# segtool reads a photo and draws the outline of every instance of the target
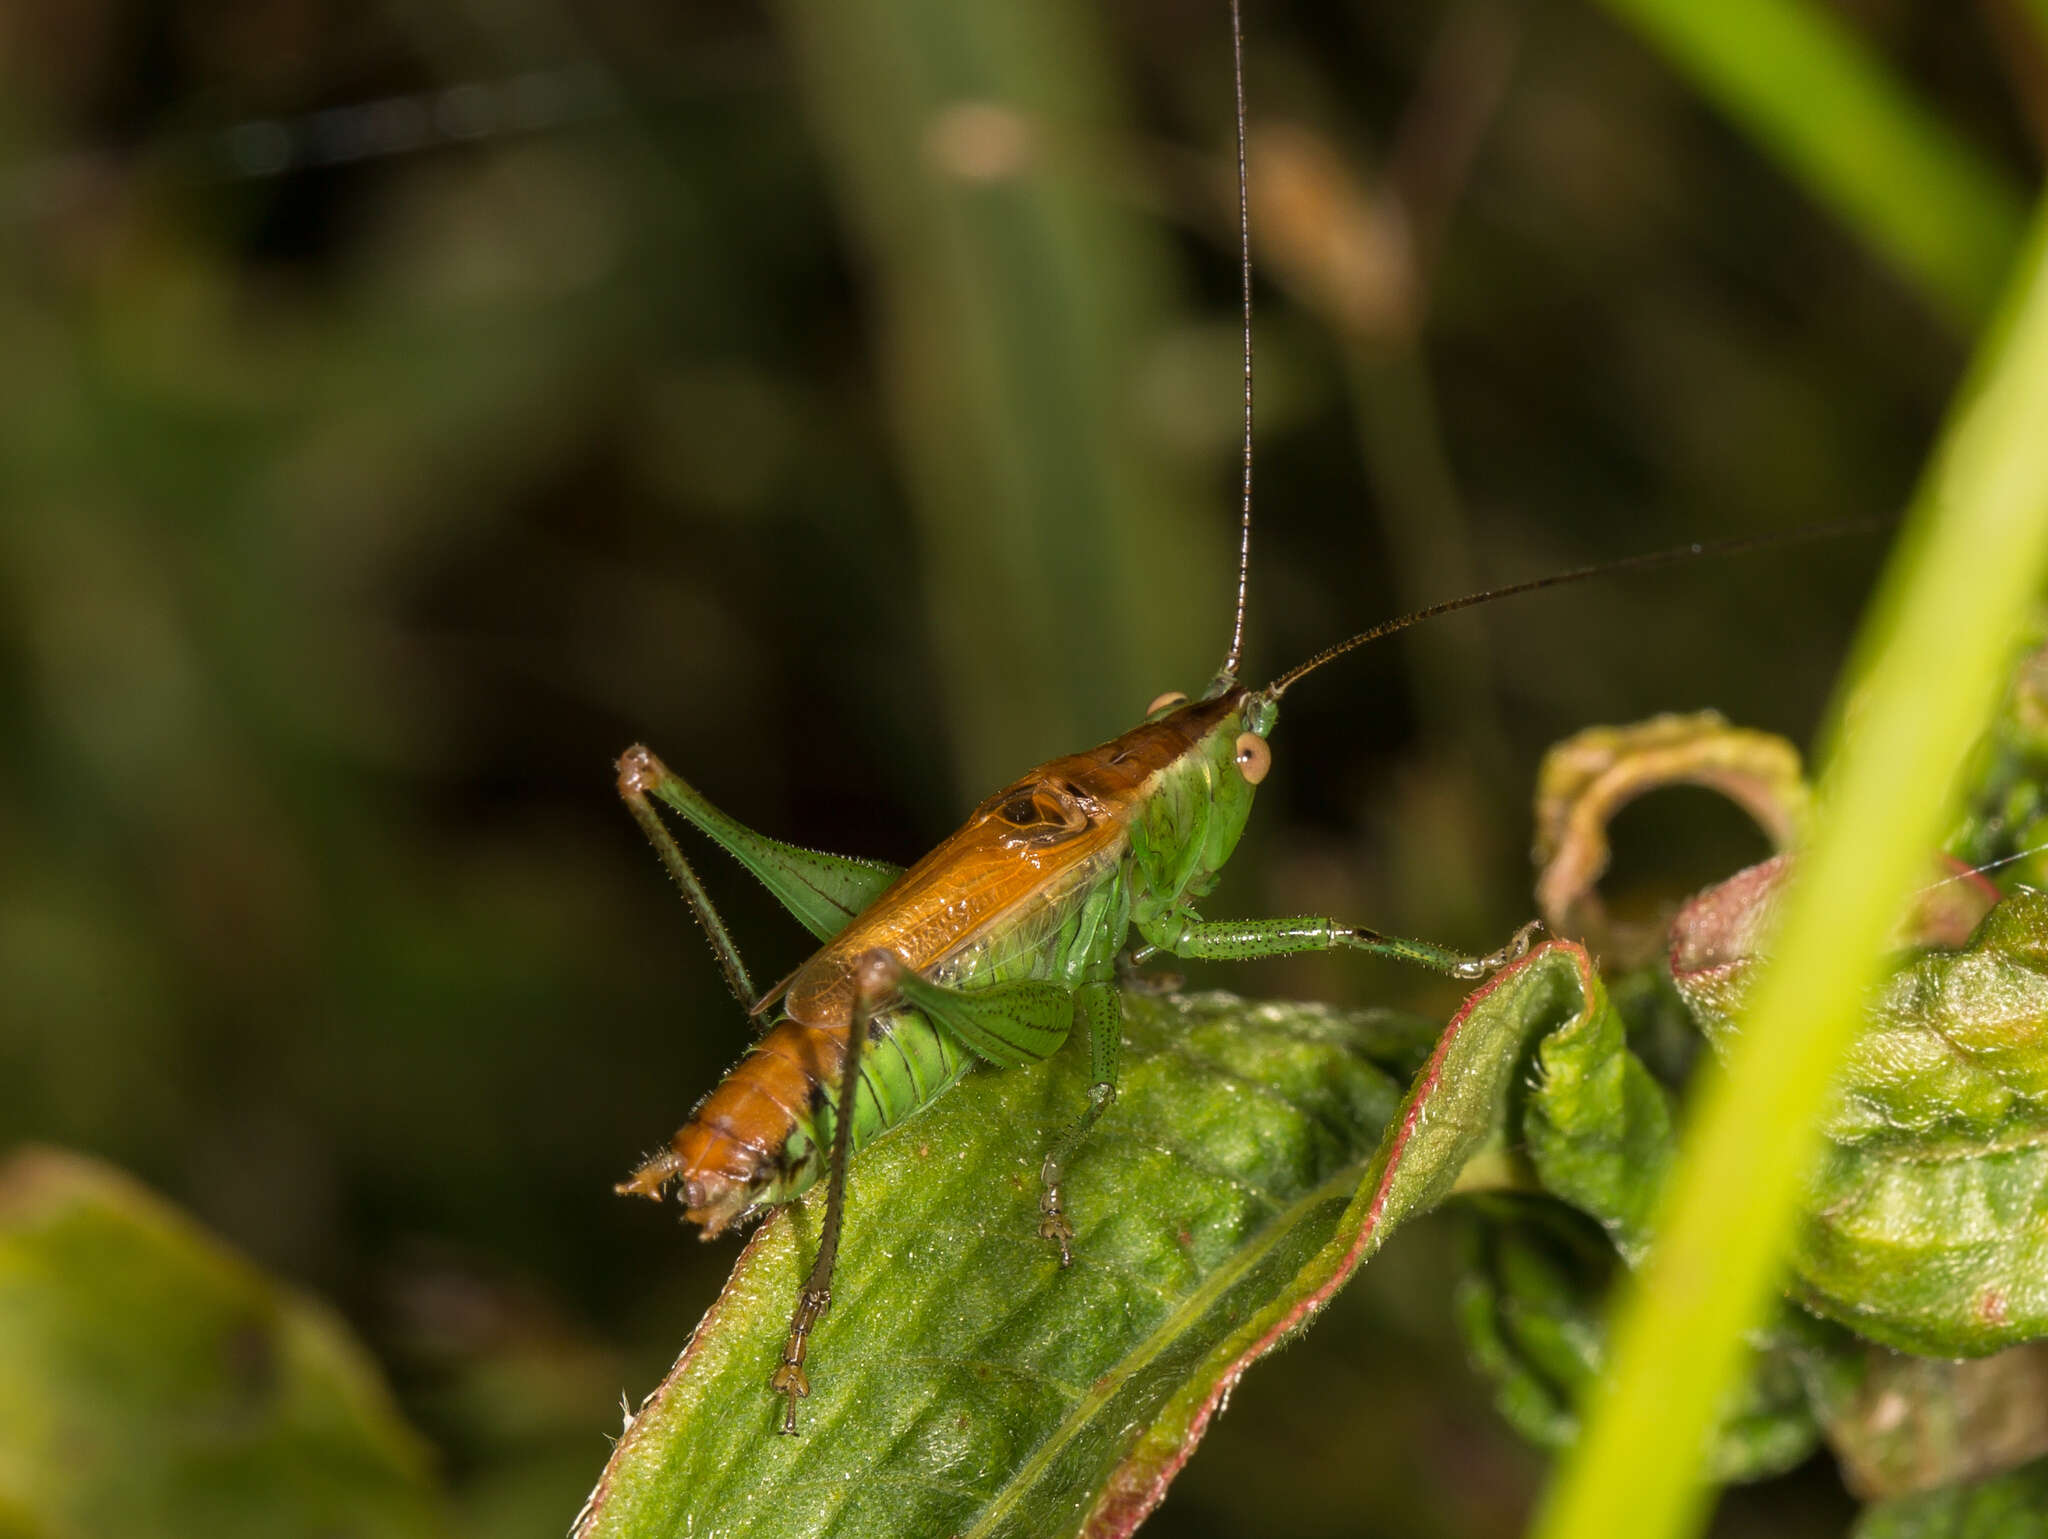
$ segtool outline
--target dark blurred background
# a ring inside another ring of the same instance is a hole
[[[87,1149],[127,1166],[266,1266],[340,1304],[435,1444],[476,1535],[557,1535],[598,1471],[623,1391],[637,1402],[679,1348],[735,1254],[609,1189],[738,1055],[748,1033],[688,916],[612,794],[611,759],[641,739],[742,820],[798,842],[908,861],[1029,763],[1113,735],[1163,689],[1200,690],[1228,640],[1239,403],[1228,17],[1221,0],[956,5],[950,0],[793,0],[780,8],[520,0],[361,8],[328,0],[12,0],[0,27],[0,1137]],[[1574,0],[1320,5],[1254,1],[1248,21],[1260,419],[1248,672],[1261,679],[1372,620],[1470,588],[1669,544],[1897,510],[1967,353],[1967,337],[1811,200],[1612,13]],[[1505,603],[1348,658],[1290,696],[1257,816],[1213,913],[1321,912],[1482,949],[1529,915],[1529,788],[1544,745],[1588,724],[1706,706],[1806,741],[1883,546],[1867,538],[1712,562]],[[1465,1371],[1448,1312],[1456,1218],[1407,1233],[1302,1343],[1252,1375],[1154,1524],[1160,1535],[1496,1535],[1516,1532],[1537,1476]],[[1994,167],[2023,183],[2038,163],[2001,6],[1850,0],[1834,7]],[[1733,810],[1680,792],[1624,816],[1612,901],[1649,909],[1764,850]],[[1203,971],[1242,991],[1444,1008],[1441,981],[1350,959]],[[1730,1533],[1834,1533],[1847,1503],[1824,1465],[1723,1510]],[[802,932],[719,856],[701,865],[760,977],[801,959]]]

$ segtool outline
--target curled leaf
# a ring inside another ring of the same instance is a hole
[[[1551,995],[1543,1014],[1550,1025],[1532,1044],[1529,1085],[1520,1120],[1527,1157],[1543,1190],[1600,1224],[1618,1256],[1634,1267],[1648,1254],[1656,1205],[1677,1146],[1670,1095],[1629,1047],[1629,1028],[1582,947],[1563,943],[1541,953],[1541,987]],[[1495,1375],[1508,1419],[1540,1446],[1564,1446],[1577,1437],[1579,1402],[1605,1356],[1601,1300],[1609,1273],[1560,1215],[1537,1216],[1524,1207],[1494,1221],[1462,1301],[1461,1316],[1480,1362]],[[1818,1437],[1799,1377],[1785,1353],[1768,1344],[1754,1353],[1740,1389],[1725,1408],[1708,1457],[1717,1479],[1754,1479],[1786,1469],[1810,1453]]]
[[[1780,855],[1746,869],[1696,895],[1675,916],[1669,932],[1667,962],[1675,986],[1710,1040],[1725,1041],[1765,954],[1764,950],[1774,928],[1793,857]],[[2000,899],[1998,889],[1980,874],[1949,859],[1930,869],[1929,881],[1918,890],[1895,931],[1894,942],[1900,949],[1961,949]]]
[[[1569,1446],[1577,1437],[1579,1400],[1598,1374],[1602,1348],[1600,1298],[1614,1269],[1613,1253],[1597,1232],[1561,1205],[1487,1198],[1469,1228],[1465,1271],[1454,1299],[1460,1327],[1476,1366],[1494,1383],[1496,1405],[1510,1425],[1534,1446],[1554,1451]]]
[[[1522,1124],[1529,1156],[1544,1189],[1602,1224],[1619,1255],[1633,1267],[1648,1253],[1654,1209],[1677,1146],[1669,1094],[1627,1046],[1625,1024],[1584,950],[1575,946],[1558,948],[1578,965],[1553,975],[1568,1004],[1557,1011],[1561,1024],[1536,1043],[1533,1082]]]
[[[2048,1358],[2038,1344],[1963,1363],[1904,1356],[1787,1306],[1770,1331],[1755,1339],[1741,1388],[1725,1407],[1706,1459],[1714,1478],[1729,1482],[1777,1473],[1806,1457],[1823,1429],[1853,1487],[1866,1497],[1885,1497],[1983,1475],[2048,1451]],[[1577,970],[1552,964],[1551,986],[1580,999],[1579,1009],[1553,1011],[1560,1023],[1533,1045],[1531,1083],[1522,1119],[1527,1158],[1544,1191],[1602,1224],[1614,1250],[1634,1266],[1646,1256],[1653,1238],[1649,1226],[1676,1143],[1668,1093],[1632,1051],[1631,1030],[1575,947],[1553,952],[1581,963]],[[1604,1298],[1613,1269],[1612,1252],[1553,1204],[1495,1197],[1478,1209],[1469,1271],[1459,1290],[1459,1319],[1478,1366],[1494,1380],[1502,1414],[1533,1444],[1554,1449],[1570,1446],[1579,1435],[1578,1405],[1605,1361]],[[1636,1034],[1659,1024],[1655,1009],[1640,1014]]]
[[[1624,805],[1649,791],[1677,784],[1699,785],[1722,793],[1744,808],[1781,850],[1794,842],[1805,826],[1810,798],[1797,749],[1776,735],[1733,726],[1712,711],[1688,715],[1668,714],[1627,726],[1589,728],[1551,748],[1539,772],[1536,800],[1537,899],[1539,912],[1554,934],[1585,934],[1606,949],[1607,920],[1594,886],[1611,858],[1606,828]]]

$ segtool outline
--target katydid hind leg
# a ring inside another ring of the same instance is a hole
[[[759,996],[737,948],[712,899],[650,800],[673,775],[649,749],[636,745],[621,756],[617,765],[619,793],[680,889],[709,941],[728,986],[743,1010],[751,1012]]]
[[[816,1256],[794,1308],[780,1363],[768,1382],[771,1390],[786,1396],[781,1432],[795,1434],[798,1401],[811,1393],[805,1365],[809,1335],[829,1307],[831,1285],[844,1219],[846,1181],[860,1080],[860,1061],[871,1020],[881,1000],[891,992],[902,972],[901,963],[884,950],[866,953],[855,963],[855,996],[834,1112],[834,1130],[825,1211]]]
[[[1121,1009],[1116,986],[1106,983],[1092,983],[1075,990],[1075,1009],[1087,1027],[1091,1058],[1091,1080],[1087,1104],[1077,1121],[1054,1140],[1042,1163],[1039,1237],[1058,1245],[1062,1268],[1072,1265],[1074,1230],[1066,1212],[1063,1185],[1066,1167],[1116,1097],[1121,1047]]]
[[[1140,926],[1145,938],[1160,949],[1189,960],[1243,960],[1344,949],[1357,950],[1413,963],[1458,979],[1472,981],[1483,979],[1527,954],[1542,926],[1536,920],[1524,924],[1504,947],[1480,956],[1469,956],[1429,942],[1388,936],[1361,926],[1347,925],[1327,916],[1301,916],[1284,919],[1205,921],[1187,909]]]
[[[830,940],[867,907],[901,874],[901,868],[885,862],[808,849],[760,833],[727,814],[643,746],[636,746],[620,758],[620,792],[701,917],[710,906],[693,876],[683,878],[689,867],[649,801],[656,798],[725,850],[772,893],[785,909],[819,940]]]
[[[912,972],[903,972],[896,981],[903,999],[979,1057],[999,1068],[1013,1068],[1047,1059],[1064,1044],[1075,1020],[1075,990],[1069,985],[1048,980],[1020,979],[968,988],[939,984]]]

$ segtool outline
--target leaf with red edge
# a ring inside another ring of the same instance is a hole
[[[821,1209],[802,1201],[762,1226],[671,1374],[634,1416],[576,1529],[581,1538],[930,1534],[1127,1536],[1158,1503],[1248,1366],[1306,1323],[1400,1223],[1442,1201],[1473,1156],[1499,1147],[1531,1039],[1556,1023],[1547,1012],[1576,995],[1556,981],[1587,966],[1578,948],[1546,947],[1474,994],[1447,1029],[1388,1015],[1207,997],[1125,999],[1124,1093],[1070,1168],[1068,1204],[1078,1232],[1070,1271],[1037,1238],[1037,1168],[1047,1135],[1074,1116],[1085,1088],[1086,1052],[1070,1050],[1035,1068],[978,1074],[865,1151],[854,1167],[834,1305],[812,1338],[813,1389],[795,1439],[774,1433],[779,1404],[766,1390]]]

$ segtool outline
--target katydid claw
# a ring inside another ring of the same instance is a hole
[[[1462,980],[1481,981],[1528,955],[1537,937],[1545,932],[1541,920],[1531,920],[1518,929],[1508,943],[1493,952],[1461,962],[1453,970],[1453,975]]]
[[[800,1365],[784,1364],[771,1376],[770,1389],[786,1395],[786,1406],[780,1431],[790,1436],[796,1434],[796,1410],[799,1399],[809,1396],[810,1390],[807,1376]]]
[[[1042,1217],[1038,1230],[1038,1238],[1057,1244],[1060,1252],[1060,1266],[1064,1269],[1070,1267],[1073,1259],[1072,1242],[1075,1232],[1065,1214],[1061,1186],[1062,1169],[1056,1158],[1049,1154],[1042,1167],[1041,1176],[1043,1184],[1040,1203]]]
[[[1051,1212],[1041,1222],[1038,1232],[1039,1238],[1050,1241],[1058,1245],[1060,1252],[1060,1264],[1063,1269],[1071,1267],[1073,1259],[1071,1243],[1075,1232],[1063,1213]]]
[[[799,1294],[780,1364],[771,1376],[768,1388],[785,1396],[786,1404],[780,1431],[793,1436],[796,1432],[797,1401],[810,1395],[810,1384],[803,1366],[809,1333],[830,1304],[829,1288],[804,1288]]]

